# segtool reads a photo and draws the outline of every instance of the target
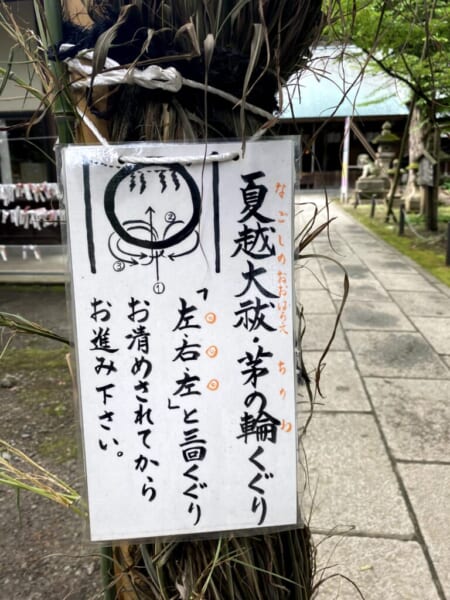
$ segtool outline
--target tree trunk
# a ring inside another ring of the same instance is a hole
[[[429,188],[428,193],[428,201],[426,204],[426,226],[429,231],[438,232],[438,213],[439,193],[440,171],[440,129],[436,122],[430,133],[428,142],[431,149],[430,153],[436,162],[433,169],[433,173],[434,185]]]
[[[419,164],[425,153],[431,156],[436,162],[433,172],[433,185],[424,185],[419,181],[421,188],[421,200],[420,213],[425,216],[427,230],[437,231],[437,217],[440,173],[439,172],[440,136],[439,131],[434,112],[432,108],[425,109],[415,106],[410,127],[409,142],[409,158],[410,164]],[[406,196],[412,193],[415,186],[414,180],[416,177],[414,172],[410,170],[408,179]]]

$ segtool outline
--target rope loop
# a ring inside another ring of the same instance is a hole
[[[195,156],[183,156],[171,157],[167,156],[161,157],[145,157],[134,155],[122,155],[118,157],[118,162],[122,164],[164,165],[179,164],[188,166],[202,164],[219,163],[240,160],[240,152],[229,152],[227,153],[223,153]]]

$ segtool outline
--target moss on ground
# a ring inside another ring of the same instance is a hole
[[[77,447],[73,412],[72,389],[72,383],[66,360],[67,349],[62,347],[58,349],[45,349],[36,347],[16,348],[9,347],[3,354],[0,367],[2,376],[11,376],[14,381],[14,401],[23,408],[37,429],[45,429],[45,434],[39,436],[37,449],[39,454],[44,458],[49,458],[59,463],[75,458],[77,454]]]
[[[29,347],[18,349],[6,349],[2,358],[2,371],[11,370],[21,371],[26,370],[27,372],[40,371],[44,370],[44,373],[54,377],[62,378],[62,381],[70,380],[65,357],[67,353],[67,349],[62,347],[59,349],[46,349],[35,347]]]

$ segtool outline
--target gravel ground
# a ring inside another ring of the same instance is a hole
[[[0,483],[0,600],[91,600],[102,597],[99,557],[100,548],[88,542],[85,520],[68,509],[29,492],[18,493]],[[78,457],[77,426],[73,408],[72,387],[65,360],[66,348],[43,338],[15,335],[0,360],[0,437],[21,450],[79,490],[83,489],[82,467]],[[0,311],[18,314],[67,336],[68,326],[64,288],[55,286],[13,286],[0,284]],[[4,330],[0,336],[0,348],[3,350],[10,335]]]

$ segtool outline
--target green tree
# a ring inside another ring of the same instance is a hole
[[[437,206],[439,179],[440,135],[442,128],[442,116],[448,113],[450,106],[450,30],[450,4],[445,0],[340,0],[330,3],[330,22],[327,32],[328,41],[355,45],[366,54],[374,68],[380,69],[408,86],[411,92],[409,128],[410,138],[410,162],[415,162],[424,150],[437,160],[434,172],[434,184],[429,190],[425,208],[429,230],[437,230]]]

